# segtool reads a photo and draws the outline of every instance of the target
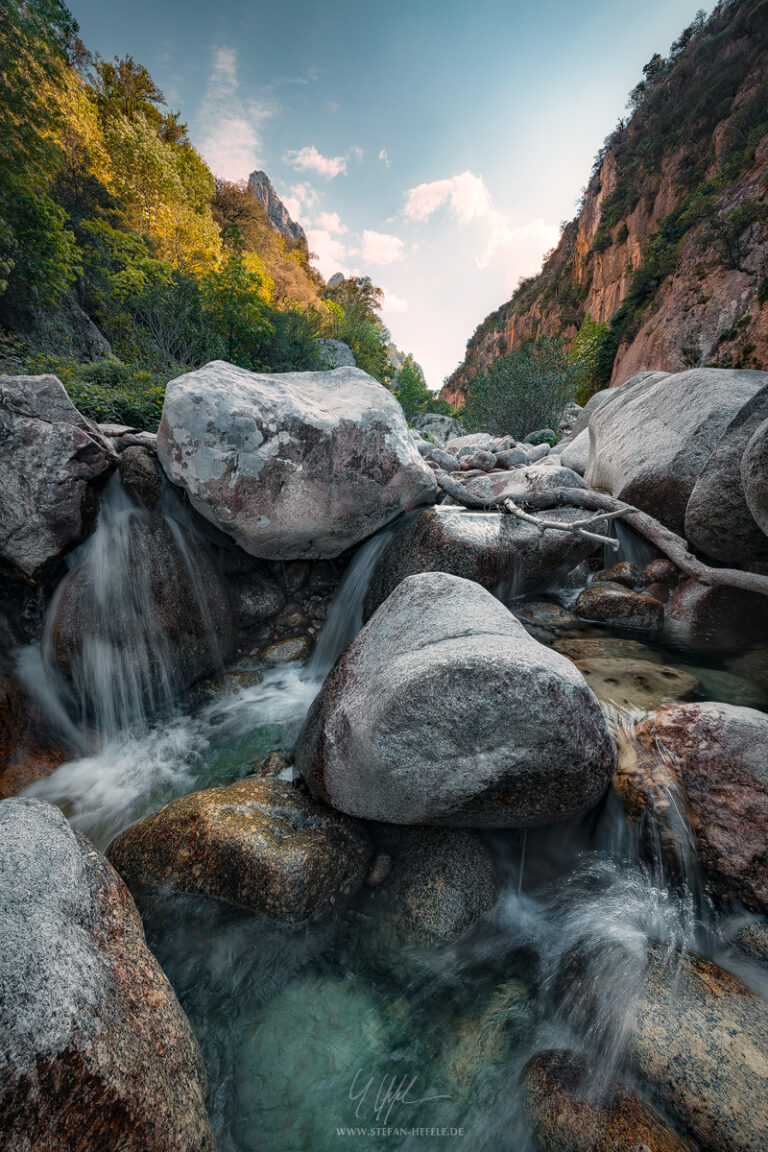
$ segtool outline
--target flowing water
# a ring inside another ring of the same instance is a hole
[[[650,860],[641,844],[642,830],[628,826],[613,793],[595,811],[550,828],[484,834],[503,881],[496,907],[457,942],[440,947],[396,946],[376,931],[366,904],[355,905],[336,924],[289,929],[212,900],[163,894],[142,905],[148,940],[172,982],[200,1041],[211,1085],[210,1109],[219,1152],[324,1152],[331,1149],[465,1147],[477,1152],[534,1152],[537,1146],[524,1121],[519,1076],[526,1059],[545,1047],[571,1047],[589,1054],[597,1093],[626,1068],[626,1031],[652,940],[672,963],[679,950],[694,949],[726,963],[765,995],[768,985],[757,966],[733,953],[726,940],[735,920],[716,916],[703,894],[689,830],[682,814],[673,830],[678,863],[671,874],[660,848]],[[19,672],[81,755],[28,792],[59,804],[75,825],[103,848],[120,829],[178,795],[245,776],[272,749],[290,750],[312,700],[337,656],[361,627],[364,598],[373,567],[395,528],[383,531],[359,549],[336,596],[311,662],[268,669],[260,682],[197,707],[174,703],[173,672],[164,665],[164,643],[141,618],[147,592],[127,544],[139,512],[118,489],[106,502],[97,531],[72,563],[88,565],[107,611],[120,595],[132,597],[139,635],[153,669],[151,707],[146,682],[122,675],[119,652],[93,647],[74,692],[51,673],[37,648],[25,649],[18,657]],[[654,644],[651,656],[699,671],[702,698],[719,699],[763,691],[729,673],[720,659]],[[188,563],[195,566],[178,507],[164,513]],[[605,705],[619,736],[627,714]],[[585,628],[581,637],[605,638],[605,630]],[[623,554],[635,559],[632,541],[622,540]]]

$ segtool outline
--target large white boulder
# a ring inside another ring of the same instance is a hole
[[[435,480],[413,443],[399,403],[388,390],[360,369],[348,367],[312,373],[256,374],[219,360],[169,382],[158,437],[158,456],[170,480],[185,490],[196,510],[254,556],[277,559],[334,557],[380,529],[403,511],[435,500]]]

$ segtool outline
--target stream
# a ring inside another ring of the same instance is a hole
[[[627,1073],[624,1028],[645,967],[648,942],[655,942],[670,965],[681,948],[712,957],[768,997],[767,972],[732,948],[728,940],[750,918],[742,912],[717,913],[706,897],[683,817],[676,840],[680,868],[669,877],[660,855],[649,862],[613,791],[594,811],[543,829],[481,833],[503,880],[496,907],[456,942],[440,947],[388,948],[360,899],[336,923],[290,929],[214,900],[161,892],[141,907],[149,944],[169,977],[199,1040],[210,1082],[209,1106],[218,1152],[315,1152],[343,1148],[467,1147],[480,1152],[536,1152],[521,1105],[520,1071],[530,1056],[544,1048],[569,1047],[588,1053],[598,1081]],[[163,638],[144,628],[141,642],[160,671],[160,693],[147,705],[147,685],[124,677],[119,653],[102,647],[85,656],[82,674],[98,702],[95,714],[79,714],[44,658],[46,639],[17,653],[18,672],[80,755],[26,792],[59,805],[73,824],[103,850],[118,831],[177,796],[246,776],[273,749],[289,755],[310,705],[335,660],[362,625],[363,601],[375,563],[396,528],[388,527],[359,548],[340,586],[311,660],[262,669],[263,679],[194,706],[194,691],[175,705],[172,678],[163,672]],[[139,622],[148,592],[128,553],[129,525],[142,515],[117,485],[105,497],[98,529],[71,559],[95,572],[105,612],[128,588]],[[684,650],[669,641],[644,641],[651,659],[697,674],[703,698],[764,708],[760,686],[730,673],[726,657]],[[528,600],[502,593],[514,612],[542,600],[568,608],[577,592],[566,587]],[[189,527],[182,507],[165,505],[165,519],[178,540]],[[575,953],[588,958],[588,977],[570,985],[564,973]],[[606,713],[617,730],[627,719],[626,710],[604,703]],[[607,630],[583,625],[579,638],[604,640]],[[636,540],[624,533],[619,557],[633,557]],[[550,628],[548,643],[562,637]]]

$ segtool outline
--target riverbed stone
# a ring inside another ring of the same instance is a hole
[[[689,1147],[665,1122],[656,1110],[625,1081],[613,1080],[601,1094],[595,1091],[596,1073],[582,1056],[569,1050],[556,1049],[539,1052],[529,1060],[522,1072],[525,1115],[542,1146],[548,1152],[656,1152],[688,1152]]]
[[[594,410],[589,420],[591,443],[589,461],[585,477],[589,484],[647,512],[680,535],[684,535],[685,512],[694,487],[724,432],[745,404],[768,384],[768,373],[743,369],[697,368],[660,377],[655,373],[617,390]]]
[[[753,709],[727,704],[707,702],[677,704],[663,707],[636,727],[620,749],[617,783],[630,819],[646,811],[663,834],[678,811],[685,811],[695,840],[700,866],[715,897],[725,901],[736,899],[755,912],[768,913],[768,858],[764,847],[768,841],[768,716]]]
[[[763,1152],[768,1145],[768,1004],[739,979],[696,953],[679,954],[667,961],[658,950],[652,949],[629,1031],[629,1054],[635,1073],[668,1112],[707,1152]]]
[[[62,556],[89,534],[95,524],[98,510],[98,490],[118,460],[113,448],[97,426],[76,409],[56,376],[0,376],[0,563],[12,576],[27,580],[44,576]]]
[[[127,888],[108,862],[74,830],[56,807],[37,800],[17,798],[0,803],[0,1034],[0,1142],[6,1152],[113,1149],[129,1152],[213,1152],[214,1144],[204,1105],[208,1085],[200,1053],[187,1020],[166,977],[146,945],[141,921]]]
[[[254,556],[275,559],[335,557],[377,531],[405,510],[435,501],[435,478],[417,451],[400,407],[392,393],[360,369],[344,366],[328,372],[258,374],[218,360],[168,383],[158,438],[158,457],[170,480],[186,491],[195,509]]]
[[[768,387],[764,387],[742,407],[729,424],[698,477],[687,506],[685,516],[685,536],[693,547],[708,556],[732,566],[768,555],[768,539],[756,521],[748,504],[741,472],[745,468],[753,492],[765,462],[755,470],[748,456],[746,464],[743,459],[754,434],[768,416]]]
[[[162,478],[155,454],[145,447],[132,446],[125,449],[120,456],[120,472],[122,485],[140,504],[151,509],[158,505],[162,492]]]
[[[439,571],[405,578],[340,657],[311,708],[296,750],[295,763],[314,793],[348,814],[392,823],[498,827],[524,827],[550,822],[590,807],[600,798],[612,773],[615,752],[599,704],[573,663],[532,639],[511,613],[479,585]]]
[[[598,699],[618,706],[651,710],[657,708],[664,703],[676,702],[694,696],[699,691],[699,681],[688,671],[643,659],[621,658],[582,658],[574,661]]]
[[[768,597],[728,586],[708,586],[690,578],[681,582],[672,592],[665,606],[665,621],[671,635],[694,650],[711,651],[733,651],[751,644],[768,640]]]
[[[229,590],[239,626],[247,629],[277,616],[285,606],[287,601],[285,593],[275,580],[264,573],[252,572],[235,575],[229,580]]]
[[[595,577],[596,582],[611,582],[620,584],[633,590],[641,582],[641,571],[637,564],[632,561],[622,561],[598,572]]]
[[[622,659],[637,661],[648,661],[659,664],[663,662],[660,653],[655,649],[637,640],[610,636],[589,636],[584,637],[572,636],[558,638],[553,645],[555,649],[576,662],[587,659],[612,661]]]
[[[372,575],[365,602],[365,618],[369,617],[405,577],[424,572],[442,571],[471,580],[491,590],[505,585],[513,595],[543,590],[558,581],[598,547],[595,542],[556,530],[539,532],[537,528],[503,513],[479,512],[441,507],[433,510],[420,510],[406,520],[382,552]],[[551,517],[567,522],[580,516],[577,510],[556,510]]]
[[[310,798],[288,781],[253,776],[227,786],[204,790],[174,801],[120,833],[110,845],[107,855],[133,892],[140,892],[168,885],[180,891],[197,893],[232,902],[279,921],[294,923],[325,918],[339,911],[365,881],[371,850],[370,838],[362,825]]]
[[[583,619],[607,624],[613,627],[652,633],[659,632],[664,621],[664,607],[655,598],[634,591],[618,584],[607,582],[595,582],[580,593],[575,605],[575,613]]]

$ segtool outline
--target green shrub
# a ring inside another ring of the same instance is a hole
[[[123,364],[111,359],[97,361],[86,365],[80,364],[72,357],[34,354],[15,364],[14,372],[34,375],[41,374],[52,374],[58,377],[64,385],[74,405],[82,414],[99,423],[118,423],[155,431],[160,421],[165,390],[168,380],[189,369],[181,365],[163,373],[151,372],[140,366]],[[11,371],[10,365],[2,370]]]
[[[579,379],[579,370],[569,359],[561,342],[552,338],[542,337],[525,345],[517,351],[494,361],[487,371],[475,377],[469,384],[466,404],[461,414],[462,421],[470,431],[480,430],[502,435],[511,434],[519,438],[534,430],[546,427],[557,428],[566,403],[574,398]]]

